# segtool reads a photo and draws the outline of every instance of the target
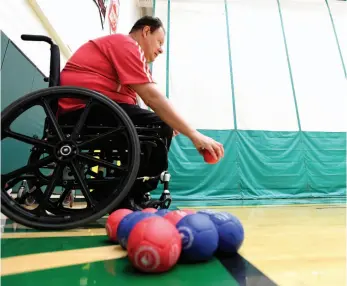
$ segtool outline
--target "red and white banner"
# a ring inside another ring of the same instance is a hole
[[[110,30],[110,34],[115,34],[117,31],[118,20],[119,14],[119,10],[120,4],[119,0],[111,0],[110,2],[110,6],[108,14],[108,18]]]

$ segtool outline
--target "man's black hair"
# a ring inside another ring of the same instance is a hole
[[[143,16],[143,17],[136,21],[136,22],[130,31],[130,33],[137,32],[135,31],[142,30],[145,26],[149,26],[150,28],[151,33],[155,32],[157,29],[162,28],[165,32],[162,21],[159,18],[150,16]]]

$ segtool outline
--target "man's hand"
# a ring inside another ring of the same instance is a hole
[[[176,130],[173,130],[173,137],[174,137],[180,134],[181,133]]]
[[[198,132],[195,132],[191,139],[194,145],[200,154],[203,155],[203,150],[207,150],[213,157],[214,159],[218,161],[224,157],[224,148],[222,144],[209,137],[206,136]]]

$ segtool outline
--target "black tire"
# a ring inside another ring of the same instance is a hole
[[[25,214],[25,210],[15,204],[11,197],[6,192],[4,183],[2,183],[1,212],[10,219],[18,223],[26,226],[32,228],[44,230],[57,230],[72,229],[80,227],[98,219],[115,209],[121,204],[129,192],[135,181],[137,176],[140,164],[140,144],[137,132],[131,120],[128,116],[115,102],[99,93],[84,88],[68,87],[52,87],[32,92],[18,99],[8,106],[2,111],[1,118],[2,133],[1,140],[11,136],[4,135],[4,126],[13,120],[19,115],[34,105],[34,103],[42,99],[49,99],[62,97],[91,98],[101,104],[113,111],[121,120],[124,125],[129,138],[130,146],[129,151],[132,155],[132,159],[129,163],[128,173],[125,180],[122,184],[122,189],[113,191],[120,193],[101,210],[95,211],[88,216],[67,222],[43,221],[38,217],[33,216],[31,213]]]

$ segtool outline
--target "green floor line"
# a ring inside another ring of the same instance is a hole
[[[239,285],[226,270],[220,262],[215,258],[205,263],[193,264],[178,264],[169,272],[161,274],[143,274],[135,271],[127,258],[123,258],[99,262],[77,265],[22,274],[2,277],[2,281],[3,285],[20,286],[44,286],[48,285],[52,286],[71,285],[119,285],[144,286],[148,285],[185,286],[190,286],[195,284],[201,286],[209,286],[213,285],[224,286],[237,286]]]
[[[47,252],[62,251],[80,249],[105,246],[116,245],[109,242],[105,233],[105,236],[92,236],[60,237],[51,237],[29,238],[19,238],[1,239],[1,257],[4,258],[17,256],[22,255],[43,253]]]

